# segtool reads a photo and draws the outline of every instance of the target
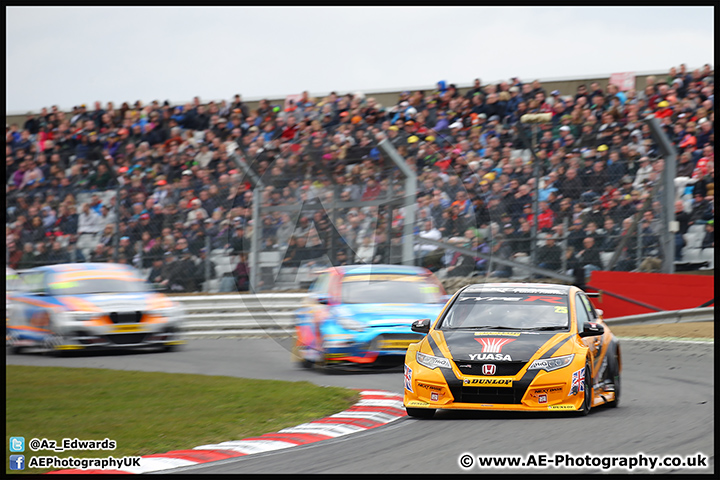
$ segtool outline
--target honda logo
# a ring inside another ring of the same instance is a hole
[[[483,375],[494,375],[496,372],[496,365],[492,364],[484,364],[482,367],[482,371]]]

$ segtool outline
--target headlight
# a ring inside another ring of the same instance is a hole
[[[540,359],[536,360],[530,365],[529,370],[539,370],[552,371],[561,368],[565,367],[571,364],[575,354],[571,354],[565,356],[553,358],[545,359]]]
[[[451,365],[449,359],[442,357],[438,357],[417,352],[416,355],[416,359],[418,363],[428,368],[433,369],[440,367],[451,369]]]
[[[71,311],[67,311],[69,312],[64,312],[68,319],[72,321],[87,321],[92,319],[102,314],[95,312]]]
[[[352,318],[352,317],[341,316],[337,318],[337,323],[343,328],[347,330],[362,331],[366,329],[366,324],[363,323]]]

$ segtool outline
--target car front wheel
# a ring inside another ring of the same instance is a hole
[[[621,389],[620,362],[620,351],[619,346],[616,346],[612,356],[609,361],[609,375],[613,383],[614,393],[614,400],[608,403],[608,407],[615,408],[618,406],[620,397]]]

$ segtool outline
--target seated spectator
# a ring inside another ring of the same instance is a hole
[[[22,255],[18,263],[16,268],[20,270],[32,268],[39,266],[36,262],[36,257],[34,249],[34,244],[30,242],[23,244],[23,248]]]
[[[512,251],[502,238],[497,238],[497,237],[492,240],[490,245],[491,251],[491,255],[495,258],[506,260],[510,259]],[[491,277],[507,278],[511,277],[513,271],[511,266],[493,262],[494,269],[490,274]]]
[[[567,269],[566,274],[573,276],[573,283],[574,285],[584,289],[586,282],[586,278],[585,271],[576,255],[573,247],[569,247],[566,251],[566,267]]]
[[[438,247],[434,245],[423,243],[417,243],[414,247],[415,255],[416,265],[423,265],[425,257],[438,249]],[[437,241],[441,240],[442,236],[439,230],[433,226],[432,220],[427,220],[423,222],[423,229],[417,234],[421,238]]]
[[[207,251],[205,248],[201,248],[199,252],[198,259],[195,269],[195,275],[194,282],[198,289],[207,281],[217,277],[217,271],[216,273],[217,266],[207,255]]]
[[[473,257],[469,255],[457,251],[453,251],[451,260],[446,270],[446,277],[464,277],[470,275],[475,268],[475,261]],[[450,243],[454,243],[459,246],[465,246],[463,239],[457,238]]]
[[[598,247],[603,252],[610,252],[615,250],[619,243],[620,239],[620,229],[616,226],[612,217],[606,217],[603,228],[603,233],[599,236]]]
[[[538,266],[548,270],[559,271],[562,265],[562,250],[556,243],[555,239],[552,236],[545,239],[545,246],[538,248],[537,256]]]
[[[603,264],[600,255],[600,251],[595,244],[595,237],[589,236],[583,240],[583,250],[579,251],[577,255],[578,260],[585,273],[585,277],[589,279],[590,273],[594,270],[602,270]]]
[[[361,239],[361,244],[356,253],[355,262],[359,264],[364,263],[371,263],[375,255],[375,246],[372,242],[371,236],[367,235]]]
[[[166,280],[163,276],[164,269],[163,268],[163,257],[161,257],[152,259],[152,265],[149,273],[147,279],[148,283],[161,284]]]
[[[81,212],[78,217],[78,224],[77,233],[81,235],[89,235],[93,236],[100,232],[103,227],[100,215],[91,209],[89,203],[83,203]]]
[[[46,260],[47,264],[57,264],[70,263],[70,256],[67,251],[59,241],[56,240],[51,243],[51,248]]]

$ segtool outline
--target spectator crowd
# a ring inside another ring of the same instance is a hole
[[[592,269],[609,269],[607,253],[622,247],[612,268],[625,271],[652,267],[652,260],[661,258],[662,210],[652,190],[660,182],[664,162],[644,118],[655,115],[678,152],[676,260],[680,260],[690,225],[707,224],[703,247],[714,247],[714,72],[708,64],[691,72],[685,65],[671,68],[666,76],[649,76],[638,89],[620,90],[615,84],[584,83],[570,96],[546,91],[540,81],[524,82],[517,78],[484,86],[479,79],[462,95],[455,85],[441,80],[433,91],[402,91],[395,105],[384,106],[361,93],[313,98],[306,92],[275,106],[265,99],[253,110],[237,94],[231,99],[203,104],[198,97],[184,106],[167,102],[79,105],[67,113],[54,106],[29,114],[23,125],[6,125],[6,239],[8,266],[16,269],[73,261],[132,263],[148,272],[148,279],[173,291],[195,291],[218,274],[208,252],[219,249],[238,256],[229,289],[248,289],[247,257],[252,230],[258,228],[262,251],[279,251],[283,267],[399,262],[405,209],[382,201],[404,194],[404,178],[377,143],[387,138],[416,173],[418,180],[415,232],[418,237],[449,242],[497,258],[518,260],[531,254],[534,228],[545,241],[536,252],[536,265],[550,270],[571,269],[580,282]],[[416,262],[451,277],[475,273],[511,277],[513,269],[487,259],[416,242]],[[525,129],[536,156],[530,154],[519,120],[526,113],[549,113],[552,121]],[[262,208],[260,218],[252,218],[253,201]],[[637,232],[629,235],[634,215],[638,217]],[[262,182],[262,189],[254,193],[255,177]],[[537,220],[533,207],[534,195],[538,201]]]

